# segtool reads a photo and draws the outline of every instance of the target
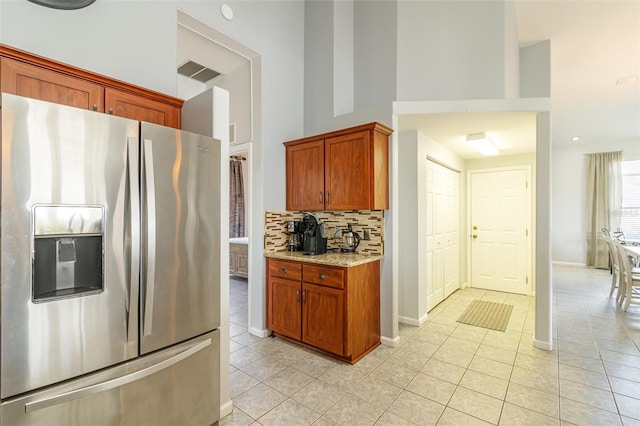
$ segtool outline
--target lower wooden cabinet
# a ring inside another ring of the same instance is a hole
[[[333,355],[345,361],[353,364],[380,344],[380,263],[376,261],[351,267],[338,267],[267,258],[267,327],[276,335],[293,339]]]
[[[244,278],[248,278],[248,244],[230,243],[229,246],[229,274],[233,276],[239,276]]]

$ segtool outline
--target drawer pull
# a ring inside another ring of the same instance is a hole
[[[296,302],[299,303],[300,301],[300,290],[296,290]]]
[[[285,273],[287,272],[287,269],[286,268],[282,268],[281,267],[280,272]]]
[[[306,302],[306,295],[307,291],[305,289],[302,294],[302,303],[305,304]]]
[[[320,274],[318,275],[319,279],[324,279],[325,277],[325,275],[324,274]]]

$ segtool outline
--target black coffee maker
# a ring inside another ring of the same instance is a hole
[[[300,229],[303,231],[303,251],[305,255],[314,255],[326,253],[327,239],[326,235],[324,233],[323,225],[319,223],[316,217],[308,213],[304,213]]]
[[[287,221],[286,226],[286,232],[288,235],[288,239],[287,243],[289,251],[298,251],[303,250],[304,235],[301,229],[302,221]]]

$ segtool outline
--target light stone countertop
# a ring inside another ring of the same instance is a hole
[[[301,251],[293,251],[281,250],[283,251],[267,252],[263,254],[267,257],[286,260],[327,265],[329,266],[350,267],[359,265],[383,259],[384,256],[359,253],[328,252],[324,254],[314,255],[306,255]]]

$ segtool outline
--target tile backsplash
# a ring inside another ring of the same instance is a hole
[[[351,224],[354,231],[358,233],[361,239],[357,252],[378,255],[384,255],[384,210],[351,210],[349,211],[321,211],[311,212],[324,226],[328,238],[327,249],[337,248],[334,237],[337,228],[346,229],[347,224]],[[290,211],[265,211],[264,252],[270,252],[288,249],[288,236],[286,232],[286,221],[301,220],[304,212]],[[370,229],[370,240],[364,240],[364,228]]]

